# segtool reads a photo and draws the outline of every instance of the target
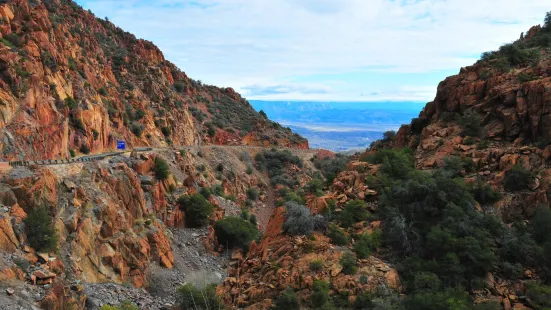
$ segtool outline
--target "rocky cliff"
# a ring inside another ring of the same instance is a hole
[[[4,159],[45,159],[66,158],[77,153],[99,152],[116,148],[116,140],[125,140],[131,146],[156,146],[210,144],[237,145],[275,145],[308,148],[307,141],[277,124],[265,119],[255,112],[245,99],[230,88],[224,89],[206,85],[192,79],[163,57],[162,52],[150,42],[138,39],[107,21],[97,18],[71,1],[59,0],[13,0],[0,3],[0,112],[1,148]]]

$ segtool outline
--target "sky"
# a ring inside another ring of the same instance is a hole
[[[248,99],[265,100],[364,101],[429,101],[434,98],[438,83],[446,77],[458,73],[461,67],[473,64],[484,51],[495,50],[501,45],[515,40],[533,25],[541,24],[546,12],[551,10],[550,0],[171,0],[75,0],[86,9],[90,9],[99,17],[108,17],[113,23],[138,37],[152,41],[162,50],[166,58],[177,65],[191,77],[204,83],[224,87],[232,87]]]

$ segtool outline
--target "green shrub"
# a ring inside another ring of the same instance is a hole
[[[477,148],[477,149],[482,150],[482,149],[486,149],[490,146],[490,142],[487,140],[482,140],[478,143]]]
[[[169,137],[171,134],[171,129],[169,127],[165,126],[164,125],[161,129],[162,134],[166,137]]]
[[[71,149],[69,151],[71,157],[75,157],[76,155],[76,154],[75,150]]]
[[[529,186],[532,181],[533,176],[531,172],[522,167],[516,164],[511,170],[506,173],[503,183],[504,189],[511,192],[525,190],[529,189]]]
[[[137,111],[136,109],[135,118],[136,120],[140,120],[144,118],[146,114],[144,110],[140,109],[138,109]]]
[[[500,200],[502,196],[499,192],[494,190],[489,184],[479,181],[477,181],[471,185],[471,191],[476,201],[483,205],[492,204]]]
[[[360,236],[354,245],[354,251],[359,259],[363,259],[367,258],[373,250],[374,251],[381,246],[381,232],[377,230],[370,234],[364,234]]]
[[[180,82],[176,82],[174,85],[174,87],[176,91],[181,93],[185,91],[185,86],[184,84]]]
[[[322,174],[326,179],[326,183],[329,185],[333,183],[333,181],[338,174],[345,169],[347,164],[349,160],[349,157],[341,154],[338,154],[333,157],[326,156],[324,157],[314,156],[313,161],[314,165]]]
[[[537,209],[532,218],[530,225],[532,229],[532,233],[533,237],[538,243],[542,244],[551,241],[551,234],[548,232],[551,232],[551,211],[548,207],[542,206]]]
[[[99,132],[97,130],[93,129],[92,128],[92,132],[94,140],[97,140],[99,137]]]
[[[353,254],[349,252],[345,252],[339,261],[343,268],[342,271],[345,274],[350,275],[355,274],[357,269],[356,266],[356,258]]]
[[[262,167],[266,169],[269,173],[270,177],[282,174],[285,167],[291,165],[295,165],[299,167],[303,167],[303,162],[299,157],[295,156],[288,150],[280,151],[273,149],[272,150],[257,154],[255,157],[256,162]]]
[[[252,166],[249,165],[247,168],[246,172],[249,176],[250,175],[253,173],[253,169]]]
[[[479,113],[473,110],[467,110],[458,120],[458,122],[462,128],[462,136],[468,136],[479,137],[482,133],[482,118]]]
[[[319,280],[315,280],[314,283],[313,289],[313,293],[311,296],[311,302],[312,306],[316,309],[318,309],[322,308],[325,304],[329,302],[329,294],[330,290],[328,282]]]
[[[324,193],[322,191],[323,187],[323,183],[322,180],[315,178],[314,178],[307,184],[306,185],[305,190],[309,193],[313,194],[319,197],[320,196]]]
[[[468,145],[472,145],[476,143],[478,141],[473,137],[469,136],[463,139],[463,144]]]
[[[87,144],[83,143],[80,148],[80,152],[84,154],[89,154],[91,151]]]
[[[352,305],[352,309],[377,309],[374,305],[373,300],[372,302],[373,297],[370,293],[366,292],[361,292],[361,293],[357,295],[356,299]]]
[[[389,142],[394,140],[396,136],[396,132],[393,130],[389,131],[387,131],[383,133],[383,141],[385,142]]]
[[[137,123],[133,123],[131,126],[131,132],[136,136],[139,138],[141,137],[144,129],[144,126],[141,124]]]
[[[253,201],[257,201],[259,197],[259,193],[257,189],[255,188],[249,188],[247,191],[247,195],[248,199],[252,200]]]
[[[370,213],[367,209],[367,204],[362,200],[351,200],[346,203],[344,208],[342,212],[340,213],[339,218],[342,227],[350,227],[356,223],[367,220],[370,216]]]
[[[323,262],[320,260],[314,260],[310,262],[309,269],[312,271],[319,271],[323,269]]]
[[[328,236],[331,240],[333,244],[340,246],[343,246],[348,244],[349,243],[349,239],[345,232],[337,226],[335,225],[329,225],[329,231]]]
[[[107,96],[108,94],[107,89],[105,87],[101,87],[98,91],[98,93],[102,96]]]
[[[452,309],[463,310],[472,309],[472,304],[468,295],[468,293],[459,289],[448,289],[443,291],[425,291],[408,296],[408,300],[406,302],[406,308],[414,310],[445,310]]]
[[[262,110],[260,110],[259,113],[262,118],[267,119],[268,119],[268,117],[266,113]]]
[[[206,187],[202,187],[199,191],[199,192],[204,198],[208,200],[211,197],[212,193],[210,189]]]
[[[74,98],[70,97],[66,97],[64,100],[65,103],[71,110],[77,107],[78,103],[77,102]]]
[[[300,310],[300,307],[297,295],[296,294],[292,288],[288,287],[285,291],[282,292],[278,298],[274,301],[274,305],[271,310]]]
[[[155,175],[158,180],[165,180],[169,177],[170,173],[169,167],[166,161],[162,158],[158,156],[155,158],[154,169]]]
[[[53,251],[57,248],[58,236],[53,223],[53,219],[50,215],[45,207],[38,207],[29,211],[27,217],[24,221],[28,241],[32,248],[39,252],[42,251]]]
[[[139,308],[135,305],[129,301],[124,301],[123,303],[118,306],[103,305],[100,309],[101,310],[139,310]]]
[[[202,289],[197,288],[191,284],[184,284],[177,289],[177,296],[176,301],[178,305],[181,309],[194,309],[201,310],[214,309],[218,309],[223,306],[219,298],[216,293],[216,289],[217,285],[213,284],[209,285]]]
[[[547,286],[542,284],[538,284],[534,282],[527,284],[526,290],[526,294],[534,304],[536,307],[536,309],[549,309],[551,306],[551,286]]]
[[[204,226],[208,224],[209,218],[213,212],[213,206],[207,201],[203,195],[199,194],[197,194],[190,196],[183,196],[179,198],[178,202],[180,206],[181,210],[185,211],[185,219],[187,227],[195,228]]]
[[[233,248],[237,247],[243,249],[245,252],[248,248],[249,244],[259,236],[259,233],[256,226],[252,223],[239,217],[228,217],[221,220],[217,221],[214,227],[219,244],[223,245],[229,248]]]

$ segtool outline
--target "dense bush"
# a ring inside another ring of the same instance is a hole
[[[411,281],[415,272],[434,272],[447,285],[466,285],[472,280],[484,277],[493,267],[498,260],[493,250],[496,245],[495,241],[502,233],[501,226],[495,217],[482,214],[472,207],[472,197],[463,181],[452,177],[447,173],[438,171],[432,175],[425,172],[416,171],[409,175],[409,179],[401,181],[394,181],[391,186],[384,191],[380,209],[383,222],[383,240],[401,257],[408,257],[408,271],[403,274],[406,281]]]
[[[160,157],[156,157],[155,160],[154,165],[154,169],[155,175],[158,180],[165,180],[169,177],[170,173],[169,167],[167,163],[164,159]]]
[[[387,131],[383,133],[383,141],[385,142],[389,142],[394,140],[396,136],[396,132],[393,130],[389,131]]]
[[[300,307],[297,295],[296,294],[292,288],[288,287],[285,291],[282,292],[278,298],[274,300],[274,305],[271,310],[300,310]]]
[[[319,309],[323,307],[326,303],[330,302],[329,295],[330,290],[329,283],[325,281],[317,280],[314,283],[313,289],[313,293],[311,296],[311,302],[312,306],[316,309]]]
[[[290,165],[296,165],[302,168],[303,162],[299,157],[295,156],[288,150],[280,151],[274,149],[258,154],[255,158],[256,162],[262,167],[266,169],[271,177],[273,176],[282,174],[284,172],[284,168]]]
[[[314,260],[310,262],[309,269],[312,271],[319,271],[323,269],[323,261],[319,260]]]
[[[339,262],[343,268],[342,271],[345,274],[350,275],[355,274],[357,270],[356,265],[356,258],[353,254],[349,252],[345,252],[342,256]]]
[[[516,164],[511,170],[506,173],[503,183],[504,189],[512,192],[516,191],[520,191],[529,189],[529,186],[532,181],[533,176],[531,172],[522,167]]]
[[[476,171],[476,167],[473,161],[469,158],[462,158],[458,156],[451,156],[444,159],[443,164],[443,170],[451,177],[457,177],[461,176],[465,172],[469,173]]]
[[[334,179],[340,172],[344,170],[350,158],[342,154],[338,154],[333,157],[327,157],[314,156],[313,161],[314,165],[322,174],[326,179],[328,184],[332,184]]]
[[[285,221],[283,225],[283,231],[288,234],[293,235],[311,235],[314,230],[324,231],[327,225],[326,220],[321,215],[314,216],[308,208],[304,206],[298,204],[294,202],[287,202],[286,205],[286,217]]]
[[[237,217],[227,217],[218,221],[217,221],[214,227],[216,236],[218,240],[219,244],[231,249],[237,247],[243,249],[245,252],[248,248],[249,244],[259,236],[259,232],[254,224],[247,220]]]
[[[24,220],[26,230],[27,238],[31,247],[38,251],[53,251],[57,248],[58,236],[53,223],[53,219],[50,215],[45,207],[38,207],[29,211],[27,216]]]
[[[424,128],[429,124],[429,120],[425,118],[413,118],[411,124],[411,129],[412,133],[417,135],[421,133]]]
[[[131,126],[131,131],[134,135],[138,137],[138,138],[141,137],[144,129],[144,126],[141,124],[137,123],[133,123]]]
[[[458,120],[458,122],[462,128],[462,136],[468,136],[479,137],[482,133],[482,118],[479,113],[471,109],[464,112],[462,116]]]
[[[211,190],[207,187],[201,187],[201,189],[199,191],[200,194],[208,200],[208,198],[209,200],[212,194]]]
[[[170,127],[165,126],[164,125],[161,129],[162,134],[166,137],[169,137],[171,135],[171,131]]]
[[[80,152],[84,154],[89,154],[91,151],[87,144],[83,143],[80,148]]]
[[[339,219],[342,227],[350,227],[358,222],[364,221],[368,219],[371,213],[367,209],[367,204],[362,200],[351,200],[346,203],[343,210],[339,215]]]
[[[310,181],[310,182],[306,184],[305,189],[308,193],[313,194],[317,196],[321,196],[323,194],[322,190],[323,188],[323,184],[322,180],[315,178]]]
[[[179,198],[178,202],[180,206],[181,210],[185,211],[185,217],[186,225],[191,228],[200,227],[207,225],[209,218],[213,212],[213,206],[207,201],[203,195],[199,194],[197,194],[190,196],[183,196]]]
[[[359,259],[366,259],[371,253],[381,246],[381,232],[377,230],[370,234],[364,234],[360,236],[356,241],[354,245],[354,251]]]
[[[259,197],[259,194],[258,189],[254,188],[249,188],[247,191],[247,195],[248,199],[249,199],[253,201],[257,201]]]
[[[71,110],[77,107],[78,105],[78,103],[74,98],[70,97],[66,97],[64,100],[64,102]]]
[[[335,225],[329,225],[329,231],[328,236],[331,240],[333,244],[341,246],[347,245],[349,243],[349,239],[345,232],[337,226]]]
[[[176,301],[178,306],[182,309],[194,309],[201,310],[214,309],[218,309],[223,306],[219,298],[216,294],[216,284],[211,284],[202,289],[197,288],[191,284],[184,284],[177,289],[177,294]]]
[[[489,184],[479,181],[472,184],[470,189],[476,201],[483,205],[493,204],[501,199],[502,195],[497,191],[492,188]]]
[[[536,309],[547,309],[551,308],[551,287],[545,285],[534,283],[528,283],[526,290],[526,294],[530,299],[532,303],[536,306]]]

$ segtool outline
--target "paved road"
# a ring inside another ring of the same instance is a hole
[[[107,152],[98,154],[86,155],[69,159],[68,159],[25,161],[13,161],[9,162],[9,166],[15,167],[20,166],[27,166],[36,165],[43,166],[50,165],[69,164],[87,162],[102,160],[106,158],[132,152],[132,150],[128,150],[126,151]],[[138,147],[133,149],[134,151],[139,152],[161,151],[198,150],[202,150],[210,148],[213,149],[225,149],[223,148],[242,150],[258,150],[256,151],[275,149],[272,147],[250,146],[245,146],[237,145],[239,146],[213,145],[190,145],[192,146],[168,147]],[[278,150],[288,150],[295,155],[300,154],[311,154],[317,152],[317,149],[309,149],[275,148]]]

